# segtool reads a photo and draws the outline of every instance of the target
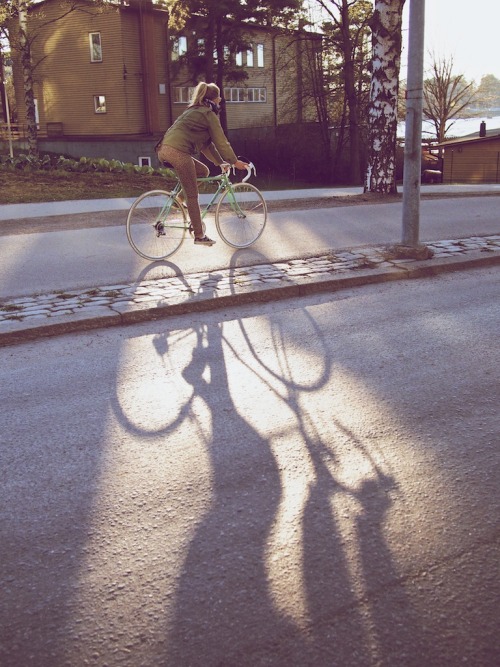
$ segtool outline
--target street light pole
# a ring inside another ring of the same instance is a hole
[[[407,249],[409,254],[414,253],[422,254],[423,248],[419,244],[420,193],[421,167],[423,91],[424,32],[425,28],[425,0],[410,0],[406,107],[405,145],[404,152],[402,246]]]

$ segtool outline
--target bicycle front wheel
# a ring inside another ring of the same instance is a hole
[[[245,248],[254,243],[263,233],[267,218],[267,208],[265,200],[259,190],[250,183],[237,183],[226,189],[218,202],[215,214],[216,227],[221,238],[229,245],[236,248]]]
[[[187,220],[184,208],[169,192],[158,190],[153,190],[145,193],[138,197],[129,210],[126,226],[126,230],[128,241],[135,252],[145,259],[154,261],[163,260],[177,251],[184,239],[187,227]]]

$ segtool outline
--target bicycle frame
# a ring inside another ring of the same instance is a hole
[[[199,182],[207,182],[205,183],[217,182],[218,186],[210,201],[207,205],[201,212],[201,216],[203,220],[210,208],[215,202],[222,191],[231,184],[226,174],[222,174],[217,176],[196,179]],[[164,225],[164,221],[170,212],[172,205],[181,191],[182,187],[180,181],[178,179],[174,187],[170,192],[170,196],[159,213],[155,226]],[[174,228],[181,228],[187,225],[176,225],[169,222],[169,227]]]
[[[201,211],[201,218],[204,219],[209,210],[216,202],[221,193],[226,189],[232,190],[231,189],[232,184],[227,173],[224,172],[219,175],[200,178],[196,178],[198,183],[217,183],[217,189],[212,195],[210,200]],[[173,202],[183,188],[178,180],[173,189],[170,193],[171,197],[167,202],[160,213],[160,218],[159,222],[167,216],[170,211]],[[233,201],[233,204],[237,204],[232,197]]]

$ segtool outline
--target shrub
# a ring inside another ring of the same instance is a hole
[[[47,170],[63,170],[69,172],[102,172],[155,175],[170,179],[176,178],[171,169],[162,168],[156,169],[149,166],[140,166],[113,159],[80,157],[79,160],[62,156],[57,157],[46,155],[35,158],[25,154],[21,154],[13,157],[0,155],[0,169],[9,171],[20,170],[26,171]]]

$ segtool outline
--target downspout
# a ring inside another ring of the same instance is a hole
[[[277,88],[276,65],[276,40],[278,35],[275,32],[272,38],[272,68],[273,100],[273,118],[274,126],[277,127],[278,125],[278,120],[277,97]]]
[[[168,126],[172,125],[173,121],[173,112],[171,76],[171,56],[169,24],[169,17],[165,25],[166,31],[166,46],[167,44],[166,53],[166,80],[168,101],[168,105],[167,109],[168,113]]]
[[[159,121],[158,106],[156,102],[156,88],[157,82],[155,62],[153,31],[154,27],[153,20],[153,9],[152,0],[139,0],[139,34],[141,51],[143,88],[146,128],[146,134],[152,134],[159,132]]]
[[[302,31],[302,21],[299,19],[299,34],[297,35],[296,46],[297,79],[297,92],[296,90],[297,98],[296,100],[297,104],[297,123],[302,124],[303,122],[303,73],[302,50],[301,29]]]

